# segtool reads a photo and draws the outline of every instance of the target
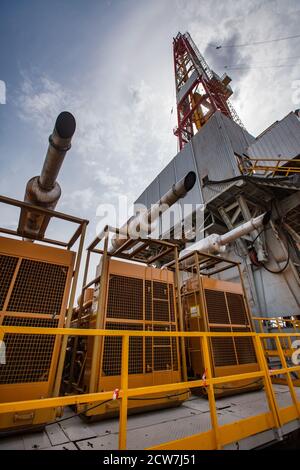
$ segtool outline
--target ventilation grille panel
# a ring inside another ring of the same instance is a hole
[[[233,324],[241,325],[245,325],[249,324],[245,307],[243,296],[239,294],[231,293],[227,292],[226,295],[231,322]]]
[[[4,334],[4,339],[6,350],[6,364],[0,366],[0,384],[10,384],[34,382],[47,382],[49,378],[49,374],[52,358],[55,341],[55,335]],[[47,327],[58,327],[58,319],[25,318],[5,317],[2,326],[9,326]]]
[[[0,310],[2,310],[4,305],[5,301],[10,285],[13,276],[18,262],[18,258],[16,257],[4,255],[0,255]]]
[[[226,324],[230,324],[230,320],[229,320],[227,307],[226,303],[225,294],[224,292],[215,290],[205,289],[205,294],[206,302],[207,306],[208,318],[209,323]]]
[[[68,271],[68,267],[54,264],[26,259],[22,259],[21,263],[9,302],[7,310],[13,312],[36,313],[41,314],[58,315],[60,314]]]
[[[143,280],[129,277],[115,275],[111,275],[109,283],[109,287],[107,311],[107,317],[110,318],[130,319],[137,320],[143,320]]]
[[[110,376],[121,375],[122,337],[115,337],[105,337],[104,343],[103,366],[102,365],[103,375]],[[143,373],[143,337],[129,337],[129,357],[128,370],[129,374],[139,374]],[[114,323],[106,323],[106,329],[111,330],[143,330],[143,325],[137,324]]]

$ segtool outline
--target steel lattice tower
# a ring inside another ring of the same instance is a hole
[[[216,110],[220,111],[243,127],[242,123],[233,107],[228,99],[233,93],[229,85],[231,78],[225,73],[221,78],[209,67],[204,58],[193,41],[189,33],[181,34],[179,32],[173,42],[177,111],[178,127],[174,129],[174,133],[178,138],[180,150],[208,120]]]

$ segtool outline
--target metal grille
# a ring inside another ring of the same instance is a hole
[[[176,370],[178,367],[178,363],[176,343],[176,338],[162,337],[154,337],[153,339],[154,355],[153,353],[154,367],[155,371],[165,370],[169,370],[171,369]],[[153,331],[175,331],[175,326],[153,325]]]
[[[153,282],[153,296],[155,299],[159,299],[168,300],[168,286],[166,283],[158,282]]]
[[[170,321],[173,322],[175,321],[175,317],[174,300],[174,289],[172,284],[169,284],[169,296],[170,314]]]
[[[107,318],[113,318],[143,320],[143,280],[141,279],[115,275],[111,275],[109,283],[109,287],[107,311]]]
[[[46,382],[48,381],[53,352],[55,341],[55,335],[4,334],[4,339],[6,350],[6,364],[0,366],[0,384],[9,384],[35,382]],[[52,327],[58,327],[58,319],[25,318],[8,317],[4,317],[3,325],[8,326]]]
[[[107,321],[105,328],[109,329],[159,331],[176,331],[176,325],[170,325],[170,314],[175,322],[175,309],[173,297],[173,285],[165,282],[135,278],[118,275],[110,275],[107,309],[107,319],[116,318],[117,322]],[[167,338],[144,338],[134,337],[129,340],[129,374],[139,374],[172,369],[177,370],[179,361],[178,357],[178,340]],[[102,369],[103,375],[114,376],[121,374],[121,363],[122,341],[121,337],[107,337],[104,341],[104,347]],[[134,323],[127,323],[126,320],[134,320]],[[153,322],[165,322],[160,324],[153,325]]]
[[[149,321],[152,321],[152,282],[147,280],[145,282],[145,319]]]
[[[153,300],[153,320],[156,321],[169,322],[169,304],[167,300]]]
[[[226,302],[225,297],[225,293],[221,291],[212,290],[208,289],[205,289],[205,295],[207,307],[207,312],[209,323],[230,324]]]
[[[153,338],[151,337],[145,337],[145,372],[148,373],[152,372],[153,370]]]
[[[257,362],[253,341],[251,337],[237,337],[233,338],[219,337],[211,339],[213,360],[216,366],[251,364]],[[231,332],[230,328],[211,328],[211,331],[218,332]],[[232,332],[244,332],[242,333],[250,332],[250,328],[233,328]]]
[[[215,366],[223,366],[236,365],[237,363],[234,345],[234,339],[229,337],[218,337],[214,338],[211,338],[212,349],[212,353],[213,359]],[[217,332],[229,332],[232,330],[229,328],[211,328],[210,331]]]
[[[249,324],[245,307],[243,296],[240,294],[231,293],[227,292],[226,295],[231,322],[233,324],[241,325],[245,325]]]
[[[155,371],[166,370],[171,370],[172,368],[172,352],[170,346],[160,346],[159,348],[155,347],[154,350],[154,369]]]
[[[173,363],[173,370],[178,370],[178,358],[179,360],[178,353],[179,349],[178,348],[178,338],[172,338],[172,345]],[[174,329],[175,331],[175,328]]]
[[[7,310],[16,312],[33,313],[48,314],[53,316],[60,314],[67,276],[68,268],[64,266],[38,261],[23,259],[21,263],[9,302]]]
[[[250,336],[249,338],[245,337],[246,338],[240,337],[236,337],[235,339],[234,337],[235,346],[239,365],[240,364],[244,364],[255,363],[257,362],[255,350],[253,342],[253,340]],[[233,328],[234,333],[235,332],[250,332],[250,328]]]
[[[18,259],[17,257],[8,256],[4,255],[0,255],[0,310],[2,310],[4,305],[5,301],[10,285],[11,281],[17,265]]]
[[[122,337],[115,337],[106,337],[104,341],[103,366],[102,365],[103,374],[107,376],[121,375]],[[138,374],[143,373],[143,337],[129,337],[129,361],[128,368],[129,374]],[[143,330],[143,325],[139,324],[114,323],[110,322],[106,324],[106,329],[111,330]]]

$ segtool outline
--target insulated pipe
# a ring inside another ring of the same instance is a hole
[[[120,234],[124,236],[121,238],[116,236],[111,240],[112,247],[111,252],[112,252],[119,248],[134,234],[140,233],[141,231],[146,233],[154,229],[154,223],[160,214],[164,212],[180,199],[184,197],[193,187],[196,181],[196,176],[195,172],[191,171],[183,178],[172,186],[168,192],[155,204],[148,210],[130,218],[120,229]]]
[[[57,117],[53,132],[49,138],[49,144],[43,167],[40,176],[35,176],[28,181],[25,192],[24,201],[43,208],[54,210],[61,195],[61,190],[60,186],[56,180],[67,151],[71,148],[71,140],[76,128],[76,122],[74,117],[71,113],[64,111]],[[43,237],[50,220],[50,218],[43,215],[43,214],[22,209],[20,216],[18,230],[24,237]]]
[[[186,249],[181,252],[180,257],[181,258],[190,252],[195,250],[210,253],[219,253],[224,251],[226,245],[247,234],[259,228],[268,223],[270,217],[270,213],[265,213],[251,219],[245,223],[222,235],[212,234],[205,238],[199,241],[192,245],[192,247]]]

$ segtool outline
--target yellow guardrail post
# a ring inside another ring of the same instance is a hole
[[[126,450],[127,432],[127,422],[128,400],[128,394],[127,396],[128,388],[128,370],[129,348],[129,335],[124,335],[122,339],[122,352],[121,375],[121,389],[122,393],[120,406],[119,429],[119,450]]]
[[[207,336],[202,336],[202,342],[200,337],[200,339],[203,348],[203,352],[204,362],[206,370],[206,375],[208,382],[208,393],[211,421],[212,428],[214,432],[216,447],[217,450],[220,450],[222,447],[220,441],[218,421],[216,409],[216,404],[214,392],[214,387],[211,381],[212,377],[212,372],[210,356],[209,349],[208,340]]]
[[[258,362],[261,371],[264,372],[264,379],[265,391],[267,396],[269,407],[274,419],[275,426],[279,432],[281,425],[281,421],[278,407],[269,372],[268,364],[267,363],[262,346],[260,336],[256,335],[254,337],[254,344]]]
[[[278,336],[276,336],[275,340],[280,359],[282,364],[283,369],[287,370],[286,371],[285,375],[286,375],[289,388],[292,399],[297,411],[299,417],[300,419],[300,405],[297,399],[296,393],[295,392],[294,387],[290,374],[286,360],[285,355],[283,351],[281,343]]]

